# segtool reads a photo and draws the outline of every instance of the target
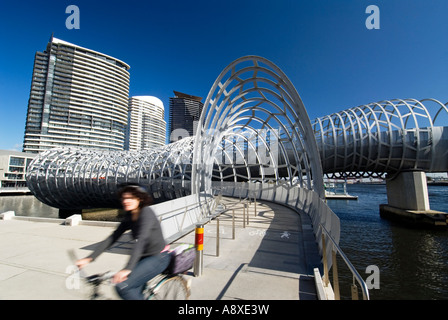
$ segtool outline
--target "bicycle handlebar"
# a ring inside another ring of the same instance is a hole
[[[115,273],[111,272],[112,271],[107,271],[107,272],[100,274],[96,274],[86,277],[85,278],[87,282],[92,284],[94,285],[98,285],[105,281],[112,279]]]

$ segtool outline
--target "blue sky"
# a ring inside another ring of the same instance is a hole
[[[44,50],[52,32],[56,37],[121,59],[131,66],[130,95],[154,95],[163,101],[167,119],[169,102],[174,90],[205,97],[222,69],[235,59],[248,54],[263,56],[278,65],[292,81],[303,101],[311,119],[367,103],[396,98],[434,98],[446,103],[448,99],[448,0],[328,0],[312,1],[290,0],[162,1],[111,0],[105,1],[64,0],[56,1],[21,1],[1,1],[0,9],[0,149],[21,149],[35,52]],[[64,24],[68,16],[64,11],[72,3],[80,8],[80,30],[68,30]],[[365,12],[368,5],[376,5],[380,10],[380,30],[368,30],[364,24],[368,16]]]

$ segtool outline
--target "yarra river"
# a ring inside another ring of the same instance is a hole
[[[329,200],[327,205],[339,216],[341,223],[341,237],[339,245],[355,267],[364,280],[371,275],[365,272],[368,265],[377,265],[380,272],[380,289],[373,289],[369,290],[371,300],[389,300],[397,299],[406,300],[444,300],[448,299],[448,228],[437,229],[419,229],[409,227],[383,219],[379,214],[379,204],[387,203],[386,189],[385,185],[352,184],[347,186],[347,193],[358,196],[358,201]],[[431,209],[440,211],[448,212],[448,186],[434,186],[428,185],[428,189]],[[338,266],[342,273],[345,266],[338,258]],[[341,285],[341,296],[350,296],[350,292],[343,294]],[[346,281],[352,283],[351,273]]]
[[[389,221],[381,218],[379,214],[379,205],[387,202],[385,185],[354,184],[347,186],[347,190],[350,195],[358,196],[358,200],[328,200],[328,206],[339,216],[341,223],[341,233],[340,246],[362,277],[366,279],[371,274],[365,272],[369,265],[378,266],[380,273],[379,283],[380,289],[370,289],[370,299],[375,300],[391,300],[398,299],[405,300],[426,299],[444,300],[448,299],[448,228],[436,229],[416,229]],[[17,215],[25,215],[43,217],[58,217],[58,210],[44,205],[32,196],[0,196],[0,213],[10,210],[15,211]],[[448,186],[432,186],[428,186],[431,209],[448,212]],[[338,267],[340,271],[341,295],[344,300],[350,297],[349,286],[352,282],[352,278],[342,260],[338,259]]]

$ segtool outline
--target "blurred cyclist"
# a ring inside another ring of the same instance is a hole
[[[119,239],[124,232],[130,229],[134,238],[136,241],[132,250],[130,258],[125,268],[115,274],[113,281],[116,285],[116,289],[120,297],[127,300],[140,300],[144,298],[142,293],[145,283],[165,270],[169,266],[170,258],[169,252],[165,251],[166,245],[162,232],[160,224],[154,212],[149,206],[152,202],[152,198],[142,187],[130,185],[124,187],[119,191],[119,195],[123,208],[126,212],[124,219],[114,232],[99,245],[88,257],[78,260],[76,264],[80,269],[97,258],[103,252]]]

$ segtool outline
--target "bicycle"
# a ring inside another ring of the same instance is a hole
[[[144,287],[143,291],[144,299],[147,300],[188,300],[191,292],[189,282],[183,277],[184,273],[170,273],[166,270],[147,282]],[[102,284],[106,282],[112,283],[111,281],[114,275],[114,273],[110,271],[103,273],[88,276],[81,270],[79,270],[79,275],[88,285],[92,287],[92,292],[90,296],[90,300],[100,300],[105,298],[99,289]],[[74,261],[77,261],[76,257],[73,251],[69,251],[69,254]]]

